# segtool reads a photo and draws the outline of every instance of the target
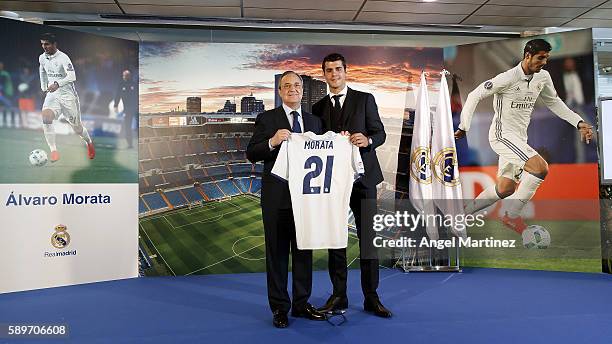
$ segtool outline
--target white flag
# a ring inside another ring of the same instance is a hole
[[[464,214],[461,187],[456,149],[455,144],[450,99],[446,77],[444,70],[441,79],[438,104],[433,121],[433,130],[431,151],[432,153],[431,158],[433,197],[437,207],[443,215],[452,215],[456,220],[455,216]],[[460,225],[451,229],[455,235],[465,237],[466,233],[465,229]]]
[[[431,161],[431,114],[426,81],[424,72],[422,73],[419,87],[417,97],[414,126],[411,147],[409,197],[414,208],[425,215],[433,215],[435,211],[432,201],[433,197]],[[432,223],[428,223],[426,230],[429,238],[436,240],[439,238],[437,228]]]

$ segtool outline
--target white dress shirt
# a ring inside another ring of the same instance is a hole
[[[301,106],[296,109],[293,109],[284,103],[283,102],[282,106],[285,112],[290,128],[294,127],[293,126],[293,114],[290,113],[294,111],[295,111],[299,113],[298,121],[300,125],[301,131],[303,134],[304,130],[304,126],[302,113],[301,108]],[[271,139],[269,139],[268,142],[270,150],[274,150],[276,147],[271,146]]]
[[[329,95],[332,106],[335,106],[335,102],[333,98],[332,97],[336,95],[342,95],[339,99],[340,103],[340,107],[342,108],[347,95],[348,89],[348,88],[345,84],[345,86],[341,92],[336,94],[330,91]]]

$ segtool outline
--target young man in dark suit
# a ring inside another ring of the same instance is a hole
[[[267,283],[269,304],[273,313],[273,324],[280,329],[289,326],[287,315],[291,308],[293,317],[302,317],[314,320],[325,320],[325,315],[314,308],[308,301],[311,293],[312,281],[312,250],[297,250],[295,230],[289,188],[287,182],[270,175],[277,157],[280,145],[293,133],[313,132],[317,134],[322,134],[322,124],[320,119],[301,110],[302,89],[303,83],[301,78],[296,72],[286,71],[280,78],[278,91],[283,103],[280,107],[261,113],[256,120],[254,133],[247,147],[247,157],[253,163],[264,161],[264,169],[262,177],[261,204],[265,238]],[[292,255],[293,287],[293,301],[292,303],[287,290],[288,276],[289,249]]]
[[[377,292],[379,280],[379,260],[373,242],[375,235],[373,228],[373,217],[376,212],[376,186],[383,181],[383,174],[377,158],[375,149],[385,142],[386,136],[373,95],[351,89],[346,86],[346,61],[342,55],[334,53],[325,57],[322,63],[323,74],[329,87],[329,94],[313,105],[313,113],[322,119],[325,131],[329,130],[350,136],[351,143],[359,147],[366,174],[354,184],[351,195],[350,206],[354,214],[360,245],[361,284],[364,295],[364,310],[381,317],[391,317],[392,313],[382,305]],[[329,272],[333,287],[333,293],[322,308],[318,309],[323,312],[340,311],[348,307],[347,291],[347,266],[346,249],[330,249],[329,254]]]

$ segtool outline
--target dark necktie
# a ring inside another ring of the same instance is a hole
[[[299,122],[299,118],[300,114],[296,111],[292,111],[291,113],[293,116],[293,121],[292,132],[297,133],[302,133],[302,130]]]
[[[332,96],[333,102],[333,108],[334,110],[331,116],[332,131],[339,132],[341,131],[340,124],[341,110],[340,99],[343,95],[344,94],[340,94]]]
[[[334,100],[334,109],[337,111],[338,115],[341,111],[340,98],[345,95],[341,94],[337,94],[339,95],[335,95],[332,97]]]

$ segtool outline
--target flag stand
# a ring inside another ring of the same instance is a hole
[[[456,265],[450,265],[452,258],[450,252],[454,250],[450,247],[449,250],[448,265],[439,265],[440,262],[433,259],[433,250],[429,247],[425,263],[421,265],[422,261],[418,256],[418,249],[412,249],[402,248],[401,259],[401,263],[400,267],[403,272],[463,272],[460,266],[459,247],[454,247],[455,255],[454,260]]]

